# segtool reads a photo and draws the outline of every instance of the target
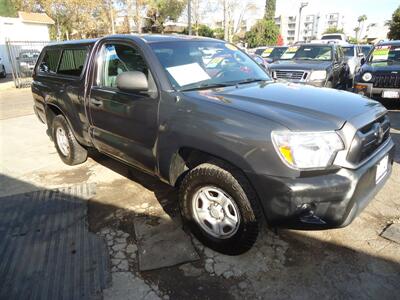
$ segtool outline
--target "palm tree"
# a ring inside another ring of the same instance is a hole
[[[359,35],[361,36],[363,30],[364,24],[367,19],[367,17],[364,13],[364,15],[359,16],[357,22],[358,20]],[[357,41],[359,37],[360,36],[356,36]]]
[[[356,43],[358,43],[358,34],[360,30],[360,27],[356,27],[352,30],[356,33],[355,34]]]

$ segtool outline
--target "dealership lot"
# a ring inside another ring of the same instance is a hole
[[[172,257],[181,258],[179,247],[165,247],[166,256],[164,260],[158,257],[154,264],[165,267],[148,271],[140,271],[140,258],[146,248],[151,249],[159,244],[168,245],[172,236],[182,244],[192,237],[180,230],[179,210],[176,205],[176,191],[149,176],[127,167],[97,153],[92,153],[85,164],[73,167],[66,166],[61,162],[53,145],[45,133],[46,129],[37,119],[32,110],[32,98],[29,89],[9,89],[0,92],[1,178],[1,197],[40,190],[56,189],[91,184],[95,186],[95,193],[86,201],[88,229],[93,232],[107,245],[109,261],[108,271],[112,280],[102,292],[105,299],[146,299],[190,297],[196,299],[225,298],[229,299],[273,297],[279,299],[292,299],[329,297],[334,298],[397,298],[400,285],[400,245],[379,235],[389,224],[400,224],[400,111],[392,104],[385,103],[391,111],[392,135],[398,146],[392,175],[384,188],[362,214],[347,228],[324,231],[300,231],[266,228],[261,237],[253,249],[244,255],[232,257],[222,255],[205,248],[193,239],[192,243],[197,253],[193,254],[189,246],[184,248],[187,253],[186,259],[172,266],[175,260],[168,260],[171,266],[166,267],[165,260]],[[166,220],[168,226],[163,226],[157,221],[152,223],[158,238],[151,245],[151,239],[144,241],[139,239],[138,220],[142,218]],[[9,276],[2,272],[0,276]]]

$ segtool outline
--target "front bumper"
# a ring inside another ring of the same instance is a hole
[[[278,225],[290,228],[305,229],[323,229],[347,226],[367,205],[384,185],[390,176],[392,168],[395,147],[392,139],[390,142],[369,160],[357,169],[350,169],[342,168],[329,174],[297,178],[281,178],[264,175],[248,174],[249,178],[256,190],[260,199],[268,222],[273,225]],[[381,181],[375,183],[377,165],[388,154],[389,162],[387,173]]]
[[[381,98],[383,91],[395,91],[399,92],[399,89],[393,88],[379,88],[373,87],[373,84],[371,83],[358,82],[354,82],[354,92],[370,98]],[[397,99],[392,99],[395,100]]]

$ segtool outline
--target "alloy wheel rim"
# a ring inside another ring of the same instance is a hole
[[[232,197],[221,189],[213,186],[206,186],[201,188],[194,194],[192,204],[195,219],[202,229],[215,238],[224,239],[229,238],[237,232],[240,224],[240,216],[238,207]]]
[[[56,131],[56,137],[58,146],[61,152],[64,156],[68,156],[69,155],[70,149],[68,139],[66,133],[64,129],[60,127],[58,127]]]

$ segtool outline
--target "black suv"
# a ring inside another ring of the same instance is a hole
[[[60,157],[68,166],[83,163],[88,155],[87,149],[91,148],[142,170],[179,189],[179,200],[183,220],[199,239],[212,248],[227,254],[240,254],[252,247],[258,235],[260,221],[265,217],[269,223],[301,228],[330,228],[348,225],[383,186],[389,177],[393,161],[394,145],[389,133],[389,121],[386,109],[379,103],[352,93],[283,83],[275,83],[263,68],[234,45],[210,38],[151,35],[117,35],[94,40],[73,41],[49,45],[42,52],[35,69],[32,87],[35,110],[40,120],[46,123]]]
[[[354,89],[356,93],[364,95],[373,98],[397,99],[398,102],[400,98],[400,41],[391,41],[378,44],[371,51],[365,62],[355,77]]]
[[[293,82],[307,84],[320,87],[336,87],[347,83],[349,72],[342,48],[338,45],[334,44],[304,44],[299,46],[293,46],[288,48],[278,61],[270,65],[270,71],[274,79],[281,79]]]

